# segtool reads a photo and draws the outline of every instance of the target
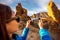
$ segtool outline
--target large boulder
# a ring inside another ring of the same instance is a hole
[[[17,7],[16,5],[16,16],[19,16],[21,20],[22,21],[26,21],[30,19],[30,18],[27,14],[27,10],[26,9],[22,7],[21,3],[18,3]]]
[[[48,4],[47,8],[48,10],[49,21],[51,21],[49,27],[49,31],[51,35],[51,37],[55,40],[60,40],[59,36],[60,38],[60,33],[59,35],[60,31],[60,12],[58,8],[57,7],[54,2],[50,1]]]

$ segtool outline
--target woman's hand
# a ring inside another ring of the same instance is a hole
[[[41,30],[43,28],[43,24],[42,20],[39,20],[39,21],[38,25]]]
[[[31,20],[28,20],[26,26],[27,29],[30,25]]]

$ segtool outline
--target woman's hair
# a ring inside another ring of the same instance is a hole
[[[12,11],[9,6],[2,4],[0,4],[0,40],[10,40],[7,32],[6,25],[6,20],[11,19],[12,13]]]

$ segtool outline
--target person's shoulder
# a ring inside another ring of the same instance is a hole
[[[48,30],[43,28],[44,29],[40,29],[39,31],[41,36],[42,35],[48,35],[49,34]]]

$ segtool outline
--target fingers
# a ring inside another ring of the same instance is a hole
[[[27,29],[30,25],[31,20],[28,20],[26,26]]]
[[[31,21],[31,20],[26,21],[28,22],[29,25]]]
[[[38,28],[43,28],[43,24],[42,20],[39,20],[38,26],[40,27]]]
[[[42,24],[42,20],[39,20],[39,23],[37,24],[41,25]]]

